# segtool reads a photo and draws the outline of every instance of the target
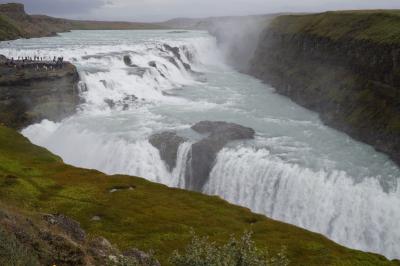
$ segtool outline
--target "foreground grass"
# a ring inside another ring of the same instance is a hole
[[[10,207],[16,208],[32,213],[62,213],[79,221],[84,229],[91,235],[100,235],[105,237],[122,250],[132,246],[144,250],[153,250],[163,265],[168,265],[168,259],[175,249],[183,250],[191,238],[193,229],[197,234],[209,236],[210,240],[219,243],[225,242],[233,235],[239,236],[246,230],[254,232],[254,240],[259,248],[266,248],[276,255],[283,246],[287,247],[287,255],[292,265],[400,265],[398,262],[391,262],[378,255],[351,250],[338,245],[320,235],[252,213],[247,209],[229,204],[221,199],[181,190],[168,188],[136,177],[122,176],[108,176],[97,171],[81,169],[63,164],[62,160],[44,149],[31,144],[27,139],[11,129],[0,126],[0,201]],[[118,192],[110,193],[113,188],[119,188]],[[92,220],[96,216],[101,219]]]
[[[323,37],[327,37],[335,40],[342,39],[368,40],[373,42],[385,44],[400,44],[400,10],[369,10],[367,11],[349,11],[327,12],[318,14],[304,15],[293,15],[281,16],[275,19],[272,26],[276,27],[282,32],[299,34],[304,33],[311,34]]]

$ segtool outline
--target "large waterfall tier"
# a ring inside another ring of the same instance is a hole
[[[228,200],[281,220],[321,233],[346,246],[380,253],[392,258],[400,258],[400,229],[397,225],[400,217],[399,168],[386,156],[377,152],[371,147],[355,141],[346,135],[324,126],[316,114],[297,105],[254,78],[239,73],[226,66],[218,51],[215,40],[205,32],[193,31],[178,34],[165,31],[100,31],[86,32],[74,31],[54,38],[22,40],[0,44],[0,53],[9,56],[55,56],[62,55],[76,65],[85,88],[80,96],[86,100],[77,114],[59,123],[44,121],[24,129],[22,133],[34,142],[61,156],[65,162],[76,166],[96,169],[111,174],[121,173],[142,176],[150,180],[177,187],[192,188],[187,182],[188,161],[191,157],[194,145],[205,136],[190,127],[200,121],[223,121],[255,129],[255,138],[226,143],[212,160],[210,172],[201,189],[205,193],[218,195]],[[176,132],[181,138],[173,147],[173,163],[163,160],[161,152],[148,141],[152,135],[164,132]]]

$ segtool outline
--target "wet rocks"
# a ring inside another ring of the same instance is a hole
[[[169,170],[171,171],[175,168],[176,164],[178,149],[181,144],[186,141],[186,139],[177,135],[176,132],[163,132],[152,135],[149,139],[149,142],[155,147],[159,150],[161,158],[166,164]]]
[[[204,185],[207,181],[210,173],[215,161],[218,152],[230,141],[250,139],[254,138],[255,130],[233,123],[221,122],[203,121],[192,126],[193,130],[199,133],[208,135],[205,138],[193,144],[190,161],[190,171],[186,171],[186,180],[187,188],[192,190],[201,191]]]
[[[123,60],[125,64],[126,65],[130,67],[138,67],[137,65],[133,64],[131,59],[129,55],[125,55],[123,58]]]
[[[174,55],[174,57],[181,61],[182,61],[179,49],[179,47],[173,47],[167,44],[164,44],[163,46],[165,50],[166,50],[170,52]]]
[[[105,100],[104,98],[104,102],[108,105],[110,109],[113,109],[114,108],[116,104],[114,100],[106,98]]]
[[[141,77],[143,77],[145,73],[149,70],[149,68],[143,67],[135,67],[127,69],[127,74],[129,75],[133,75]]]
[[[166,59],[177,68],[179,69],[180,67],[178,63],[177,62],[174,57],[173,57],[168,56],[164,58]]]
[[[164,44],[163,46],[165,50],[173,54],[174,57],[172,58],[175,63],[174,64],[179,68],[178,64],[176,63],[175,59],[181,62],[184,67],[186,71],[192,71],[191,66],[183,61],[181,56],[179,47],[173,47],[167,44]]]
[[[157,68],[157,63],[155,61],[151,61],[147,63],[149,64],[148,65],[151,67]]]

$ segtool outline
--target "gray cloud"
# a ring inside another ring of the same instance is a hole
[[[113,20],[146,21],[159,21],[177,17],[200,17],[255,14],[285,12],[310,12],[330,10],[349,9],[366,9],[377,8],[384,9],[388,8],[393,9],[400,9],[400,0],[303,0],[299,1],[287,0],[15,0],[26,4],[26,8],[29,13],[38,13],[78,19]],[[0,0],[0,3],[9,1]]]
[[[39,14],[67,16],[72,16],[80,14],[84,15],[90,12],[95,9],[100,8],[108,2],[105,0],[16,0],[16,2],[24,4],[27,12],[31,14]],[[0,3],[5,3],[10,2],[10,0],[0,0]]]

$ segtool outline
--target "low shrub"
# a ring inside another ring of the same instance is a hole
[[[209,241],[208,237],[200,237],[193,233],[192,234],[192,238],[182,254],[178,251],[175,251],[170,259],[170,263],[175,266],[285,266],[289,265],[289,261],[286,255],[286,249],[284,248],[277,254],[273,256],[266,250],[261,250],[256,247],[255,243],[252,239],[252,233],[246,231],[239,239],[231,237],[227,243],[221,246]]]

